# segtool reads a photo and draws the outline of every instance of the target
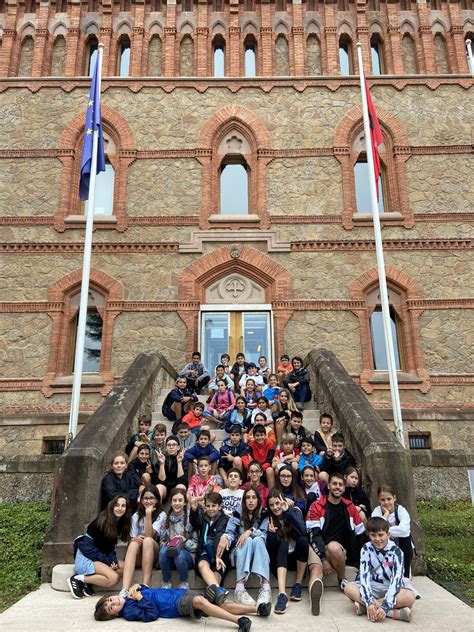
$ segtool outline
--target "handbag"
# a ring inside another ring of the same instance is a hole
[[[169,541],[168,545],[167,556],[173,558],[177,556],[181,551],[183,549],[184,543],[181,537],[174,537]]]

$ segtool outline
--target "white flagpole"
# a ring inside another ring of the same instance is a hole
[[[369,187],[373,220],[380,293],[384,333],[390,385],[392,405],[396,435],[401,445],[405,447],[404,435],[395,359],[390,316],[383,250],[380,221],[377,197],[377,184],[375,180],[374,163],[371,140],[369,118],[363,68],[361,45],[358,41],[357,46],[362,102],[365,143],[369,176]]]
[[[472,44],[471,39],[467,39],[465,43],[466,45],[468,57],[468,62],[471,74],[474,78],[474,60],[472,48]]]
[[[79,314],[76,338],[73,380],[69,426],[67,441],[68,446],[77,434],[78,420],[85,340],[85,331],[87,315],[91,258],[93,227],[95,192],[99,130],[95,129],[93,133],[93,137],[89,195],[87,205],[84,251]],[[100,95],[103,49],[103,44],[98,45],[98,90]]]

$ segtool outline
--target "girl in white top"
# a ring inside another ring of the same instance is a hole
[[[372,512],[372,517],[382,517],[388,521],[390,525],[389,534],[392,540],[397,544],[404,554],[404,576],[410,578],[410,566],[413,555],[413,548],[411,534],[411,519],[409,513],[403,506],[396,503],[396,496],[392,488],[386,485],[383,485],[378,488],[377,493],[379,505]]]
[[[161,497],[159,491],[153,484],[143,490],[139,499],[137,510],[132,516],[130,539],[124,562],[123,581],[123,590],[128,591],[131,585],[135,568],[141,566],[143,573],[143,584],[151,585],[151,578],[153,566],[157,556],[159,547],[156,537],[158,532],[158,521],[161,505]]]

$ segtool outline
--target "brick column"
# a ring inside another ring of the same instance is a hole
[[[452,38],[453,48],[453,63],[451,63],[451,55],[450,58],[450,64],[451,72],[470,73],[466,52],[463,27],[459,25],[453,25],[450,30],[450,34]]]
[[[67,40],[65,61],[64,70],[64,76],[70,76],[83,75],[84,71],[82,67],[83,60],[78,58],[77,54],[79,45],[80,31],[79,27],[70,27],[67,32]],[[77,66],[77,72],[75,71]]]
[[[293,74],[297,76],[301,76],[305,74],[305,57],[304,50],[305,52],[304,39],[304,30],[302,26],[295,26],[291,29],[293,40],[293,47],[292,45],[293,55],[290,54],[290,74]]]
[[[240,76],[241,72],[241,28],[232,25],[229,29],[229,62],[228,66],[229,72],[229,76],[233,77]]]
[[[356,30],[357,39],[361,44],[362,59],[364,68],[365,75],[367,76],[372,74],[372,68],[370,52],[370,45],[369,40],[368,27],[364,26],[358,26]],[[354,44],[353,51],[354,72],[356,75],[359,71],[359,68],[357,50],[356,46]]]
[[[273,33],[271,27],[261,27],[260,32],[260,38],[261,44],[260,48],[261,54],[261,70],[262,76],[271,76],[273,73],[273,65],[272,61],[273,45]]]
[[[388,74],[403,75],[404,73],[403,57],[401,45],[401,35],[399,27],[391,24],[388,28],[388,42],[390,46],[390,64],[388,64],[387,69]]]
[[[111,27],[102,26],[99,33],[99,43],[102,43],[104,46],[102,67],[104,76],[110,76],[110,74],[109,67],[111,55],[110,54],[111,50],[112,36],[113,32]]]
[[[11,76],[14,65],[15,67],[14,52],[14,46],[16,35],[16,30],[13,28],[5,28],[3,32],[2,45],[0,49],[0,76],[4,77]]]
[[[131,45],[130,75],[131,77],[142,76],[143,46],[144,34],[144,28],[140,26],[136,26],[132,28]]]
[[[197,63],[196,74],[198,77],[209,76],[210,73],[208,69],[209,65],[208,45],[209,29],[205,26],[198,26],[196,29],[196,40],[195,38],[196,45]]]
[[[164,64],[163,63],[164,70],[163,75],[166,77],[170,77],[175,76],[175,56],[176,28],[174,27],[164,27]]]
[[[334,27],[325,27],[324,31],[326,54],[326,62],[327,74],[332,75],[340,75],[338,55],[337,29]]]
[[[428,74],[434,74],[437,72],[435,59],[435,55],[433,41],[433,35],[430,26],[426,25],[419,26],[419,30],[423,52],[424,71]]]

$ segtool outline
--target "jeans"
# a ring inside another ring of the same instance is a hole
[[[159,562],[162,573],[163,582],[169,582],[171,579],[171,570],[175,568],[178,572],[180,582],[184,582],[188,580],[188,572],[193,566],[193,559],[189,551],[182,549],[176,557],[172,558],[167,555],[168,547],[167,545],[162,545],[159,552]]]
[[[236,579],[239,581],[243,580],[246,581],[251,572],[268,580],[270,575],[269,562],[269,556],[266,548],[265,541],[262,537],[249,538],[242,547],[236,546],[235,550],[236,570]]]

